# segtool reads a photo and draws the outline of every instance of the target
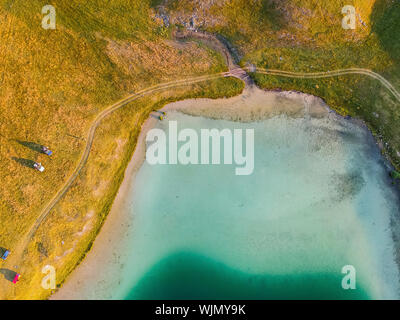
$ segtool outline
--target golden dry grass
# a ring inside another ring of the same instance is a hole
[[[0,71],[0,154],[2,161],[0,176],[2,183],[0,190],[0,246],[12,250],[17,247],[41,211],[74,170],[86,143],[85,139],[89,128],[97,114],[106,107],[127,94],[160,82],[189,76],[219,72],[226,69],[219,54],[193,43],[181,50],[166,42],[167,35],[159,34],[157,22],[152,19],[153,12],[148,1],[92,1],[85,3],[78,1],[53,1],[57,11],[57,30],[45,30],[41,28],[41,1],[32,0],[28,4],[24,1],[0,1]],[[129,115],[132,122],[127,122],[125,118],[108,127],[99,129],[99,137],[104,139],[94,150],[90,157],[89,166],[67,194],[73,199],[54,210],[55,219],[46,221],[44,228],[39,230],[40,240],[33,241],[23,262],[18,260],[15,265],[2,264],[7,268],[23,273],[23,277],[18,286],[14,286],[1,277],[0,298],[42,298],[49,294],[31,283],[43,276],[40,271],[46,258],[62,266],[58,280],[63,281],[64,277],[82,257],[106,215],[122,177],[123,169],[132,153],[138,128],[149,107],[160,100],[150,100],[138,105],[136,111]],[[209,87],[201,87],[196,95],[229,95],[230,87],[219,82]],[[36,150],[37,145],[48,145],[55,153],[50,159]],[[47,170],[41,174],[31,168],[32,161],[42,162]],[[234,94],[241,90],[239,86],[233,89]],[[58,247],[62,241],[66,242],[62,247]],[[85,190],[86,183],[90,191]],[[187,94],[185,89],[180,94]]]

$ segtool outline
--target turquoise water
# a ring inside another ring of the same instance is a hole
[[[126,206],[132,216],[132,224],[119,254],[118,262],[109,274],[123,274],[123,279],[108,289],[110,297],[120,299],[376,299],[399,297],[399,272],[394,253],[397,247],[393,240],[393,233],[397,231],[399,210],[397,195],[390,185],[384,164],[370,135],[364,128],[334,115],[321,119],[278,117],[254,123],[238,123],[220,120],[213,120],[170,112],[167,120],[156,124],[168,134],[168,121],[177,120],[179,129],[192,128],[199,132],[203,128],[255,129],[255,157],[254,174],[247,176],[234,175],[236,165],[150,165],[145,162],[138,173]],[[356,268],[356,290],[344,290],[340,284],[344,275],[341,271],[346,264]]]

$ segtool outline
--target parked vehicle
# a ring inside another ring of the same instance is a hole
[[[41,165],[43,164],[39,163],[35,162],[34,167],[34,168],[40,172],[42,172],[46,169]]]
[[[46,146],[42,146],[42,152],[47,155],[50,156],[51,156],[53,152],[47,147]]]
[[[6,249],[2,254],[1,257],[2,260],[6,260],[10,253],[10,251]]]

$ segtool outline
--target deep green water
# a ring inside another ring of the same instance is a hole
[[[179,128],[232,128],[255,128],[255,170],[251,176],[235,176],[234,165],[150,165],[145,162],[139,170],[125,207],[131,215],[132,223],[117,251],[112,253],[112,261],[96,284],[90,288],[92,298],[137,299],[389,299],[399,298],[399,272],[394,253],[398,245],[393,242],[393,233],[398,232],[399,198],[390,183],[385,165],[370,135],[364,128],[334,115],[321,119],[277,117],[255,123],[238,123],[194,117],[171,112],[167,120],[176,120]],[[344,275],[340,272],[346,264],[356,268],[356,290],[344,290],[340,284]],[[168,121],[162,121],[156,126],[168,132]]]
[[[159,300],[178,299],[308,299],[371,299],[368,293],[360,286],[355,290],[343,290],[340,285],[342,278],[339,274],[327,273],[307,273],[287,275],[276,275],[248,274],[231,268],[214,260],[189,252],[181,252],[170,255],[151,268],[135,286],[125,299],[155,299]]]

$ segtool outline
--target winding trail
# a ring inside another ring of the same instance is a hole
[[[247,74],[244,70],[250,71],[249,67],[245,68],[236,68],[229,71],[212,75],[203,76],[168,82],[144,89],[125,98],[108,107],[99,114],[94,121],[87,136],[85,149],[75,170],[62,187],[50,201],[41,213],[25,237],[22,247],[24,251],[40,225],[54,207],[67,192],[72,184],[78,176],[85,165],[89,156],[94,139],[96,130],[103,119],[115,111],[134,101],[139,98],[165,89],[188,85],[210,80],[231,76],[236,77],[243,80],[248,78]],[[255,70],[256,73],[294,78],[307,79],[315,79],[333,77],[352,74],[357,74],[366,75],[377,80],[392,93],[395,98],[400,102],[400,94],[389,81],[380,75],[368,69],[360,69],[356,68],[344,69],[326,72],[308,73],[300,73],[276,70],[272,70],[257,68]]]
[[[55,206],[67,192],[85,165],[88,159],[95,136],[95,133],[102,120],[115,111],[140,98],[162,90],[176,87],[189,85],[197,83],[229,76],[229,71],[217,74],[179,80],[164,83],[141,90],[124,98],[103,110],[95,119],[89,131],[86,141],[86,145],[78,164],[74,171],[59,191],[55,195],[45,207],[28,232],[23,242],[21,254],[26,250],[29,243],[32,239],[41,224]]]
[[[357,68],[342,69],[331,71],[324,72],[306,73],[300,73],[284,71],[264,69],[260,68],[256,68],[254,72],[262,74],[281,76],[284,77],[306,79],[316,79],[332,77],[353,74],[366,75],[372,78],[377,80],[392,93],[395,98],[400,102],[400,94],[395,88],[389,81],[379,74],[367,69]],[[246,70],[251,72],[251,68],[247,67]]]

